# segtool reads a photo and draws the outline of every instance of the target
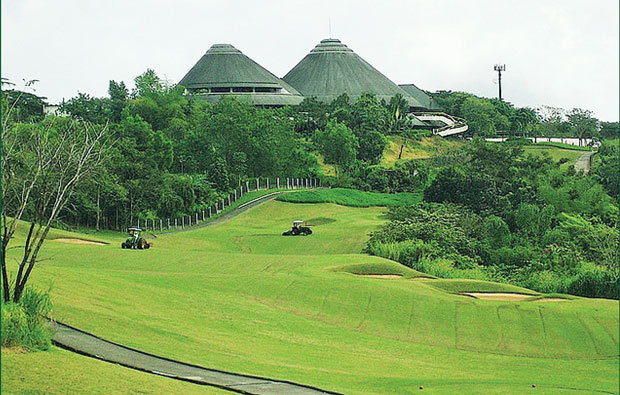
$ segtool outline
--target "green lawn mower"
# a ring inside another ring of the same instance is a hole
[[[283,236],[305,236],[310,235],[313,233],[309,226],[303,221],[301,220],[295,220],[297,221],[293,221],[293,225],[291,229],[282,233]]]
[[[150,249],[150,244],[145,238],[141,237],[140,233],[142,232],[142,229],[135,227],[129,227],[127,230],[131,236],[121,245],[123,249]]]

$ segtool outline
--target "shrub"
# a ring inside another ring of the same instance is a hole
[[[546,270],[528,273],[524,280],[520,285],[527,288],[543,293],[566,293],[570,279],[570,278],[565,275]]]
[[[31,350],[46,350],[50,348],[52,335],[46,322],[45,318],[51,310],[52,306],[49,293],[45,292],[41,292],[31,288],[26,288],[18,302],[4,302],[1,297],[2,303],[1,310],[2,314],[1,321],[1,343],[3,347],[18,346],[22,346]]]
[[[618,279],[615,279],[608,270],[600,266],[592,264],[582,264],[579,273],[573,278],[568,287],[568,293],[575,295],[590,297],[597,297],[615,299],[617,300],[619,296],[619,286]]]

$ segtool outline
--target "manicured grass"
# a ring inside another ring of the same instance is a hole
[[[150,374],[93,359],[54,347],[51,351],[45,352],[25,353],[3,350],[1,376],[3,394],[138,394],[229,394],[230,392],[207,386],[202,386]]]
[[[582,152],[577,150],[572,150],[548,146],[530,145],[524,147],[525,154],[531,154],[537,156],[541,156],[546,153],[550,156],[553,161],[558,162],[560,159],[565,158],[569,160],[561,166],[564,168],[573,165],[574,165],[576,160],[581,156]]]
[[[571,144],[567,144],[558,142],[539,142],[534,144],[536,145],[534,146],[546,146],[559,148],[568,150],[585,151],[592,151],[593,149],[592,147],[584,146],[576,146]]]
[[[371,263],[347,265],[335,267],[331,270],[338,272],[342,272],[360,275],[400,275],[404,278],[431,277],[421,272],[414,270],[395,262],[385,260]]]
[[[458,394],[485,393],[525,393],[536,382],[536,393],[557,393],[568,387],[587,392],[618,390],[618,301],[583,298],[557,303],[507,302],[478,300],[451,294],[463,290],[463,280],[376,279],[353,275],[342,271],[398,270],[396,264],[384,259],[360,254],[370,231],[386,221],[382,207],[356,208],[332,204],[293,204],[271,200],[228,221],[190,232],[157,236],[151,250],[123,250],[118,247],[123,237],[103,239],[112,243],[104,246],[74,245],[51,241],[44,247],[43,262],[36,270],[32,282],[44,288],[51,284],[55,318],[101,336],[145,351],[218,369],[290,380],[350,394],[387,393],[418,393],[421,384],[426,392]],[[313,235],[305,237],[280,237],[295,218],[315,223]],[[35,353],[31,360],[50,357],[39,364],[63,364],[51,354]],[[58,373],[58,386],[75,379],[72,375]],[[483,289],[479,281],[467,291]],[[18,380],[13,379],[17,391],[23,388]]]
[[[350,189],[338,188],[333,189],[327,189],[295,192],[279,196],[277,200],[286,202],[297,203],[332,203],[351,207],[394,206],[407,206],[422,202],[422,193],[398,193],[392,194],[362,191]]]

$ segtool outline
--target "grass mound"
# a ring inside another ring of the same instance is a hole
[[[444,279],[437,282],[432,282],[432,286],[450,293],[518,293],[532,295],[539,295],[539,294],[531,290],[513,285],[479,280],[457,279]]]
[[[353,207],[369,207],[378,206],[382,207],[391,206],[406,206],[422,202],[422,195],[419,193],[397,193],[393,194],[370,192],[340,188],[333,189],[303,191],[285,194],[278,197],[276,200],[293,203],[331,203]]]
[[[383,262],[378,262],[359,264],[345,265],[332,268],[333,271],[350,273],[357,275],[399,275],[405,278],[422,277],[430,277],[427,275],[391,261],[385,261]]]

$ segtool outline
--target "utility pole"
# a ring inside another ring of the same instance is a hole
[[[494,70],[498,72],[498,76],[499,92],[499,99],[501,102],[502,98],[501,81],[501,75],[502,71],[505,71],[505,64],[495,64],[494,69]]]

